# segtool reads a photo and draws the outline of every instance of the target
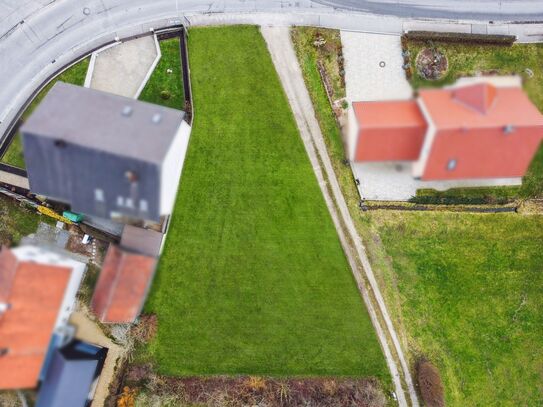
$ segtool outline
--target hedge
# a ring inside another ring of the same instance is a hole
[[[409,31],[405,33],[405,37],[409,40],[414,41],[435,41],[440,42],[463,43],[479,44],[498,45],[511,46],[516,40],[516,36],[512,35],[496,35],[463,33],[438,32],[428,31]]]

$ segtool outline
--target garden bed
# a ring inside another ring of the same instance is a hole
[[[290,406],[351,407],[383,407],[387,405],[387,400],[376,380],[366,379],[330,378],[282,379],[252,376],[239,376],[235,377],[219,376],[205,378],[199,377],[177,378],[157,375],[149,365],[131,366],[127,371],[124,390],[120,398],[131,399],[138,405],[162,405],[168,403],[179,405],[221,405],[234,407],[255,406],[279,407]]]

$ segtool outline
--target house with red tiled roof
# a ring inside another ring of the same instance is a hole
[[[82,279],[86,266],[82,263],[44,249],[33,246],[23,246],[13,249],[3,248],[0,252],[0,390],[34,388],[43,377],[47,365],[48,355],[56,346],[60,346],[69,335],[67,328],[69,317],[75,304],[76,294]]]
[[[162,246],[164,236],[161,232],[126,225],[119,245],[110,245],[103,263],[99,278],[96,285],[91,303],[92,310],[102,323],[133,323],[140,314],[152,282],[157,262]]]
[[[487,81],[476,81],[462,85],[457,85],[449,88],[420,90],[417,100],[365,102],[354,102],[353,106],[358,128],[352,159],[358,163],[381,162],[411,162],[411,171],[414,178],[424,181],[463,180],[477,180],[504,179],[508,184],[515,183],[520,184],[543,138],[543,116],[519,86],[499,86]]]

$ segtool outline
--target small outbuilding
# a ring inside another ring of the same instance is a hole
[[[112,244],[108,249],[93,296],[90,307],[102,323],[129,323],[134,322],[141,312],[153,278],[157,261],[155,257],[133,252]]]

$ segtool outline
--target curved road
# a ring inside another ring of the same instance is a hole
[[[86,54],[93,49],[115,39],[148,32],[149,29],[182,23],[188,25],[246,23],[272,25],[311,25],[353,30],[398,34],[407,29],[432,29],[452,31],[510,33],[517,34],[522,41],[543,41],[543,24],[530,24],[506,23],[513,21],[543,20],[543,0],[511,0],[507,1],[471,0],[217,0],[0,0],[0,140],[23,105],[41,83],[71,61]],[[489,16],[497,17],[500,23],[488,23]],[[458,19],[467,20],[458,25]]]

